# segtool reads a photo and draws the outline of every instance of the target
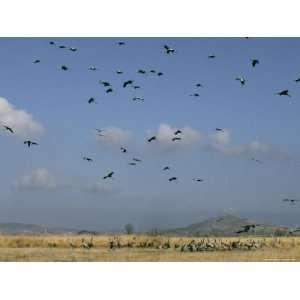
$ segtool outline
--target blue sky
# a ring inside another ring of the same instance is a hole
[[[140,230],[156,227],[180,226],[225,213],[231,213],[281,224],[295,225],[299,223],[300,207],[287,205],[280,200],[287,197],[299,198],[300,152],[299,132],[300,86],[294,80],[300,76],[300,38],[144,38],[0,38],[0,79],[1,85],[0,124],[16,125],[16,134],[12,135],[3,130],[0,134],[2,175],[0,185],[0,222],[14,221],[104,230],[118,229],[130,221]],[[122,82],[132,78],[142,89],[122,88]],[[183,129],[182,141],[170,142],[174,129]],[[164,76],[137,74],[138,69],[162,71]],[[105,95],[105,88],[99,84],[99,80],[109,81],[115,91]],[[39,146],[28,149],[22,142],[28,137],[39,142]],[[74,52],[49,45],[51,39],[59,45],[79,48]],[[164,43],[175,48],[176,54],[167,55],[163,48]],[[127,165],[134,156],[144,160],[137,166]],[[102,181],[102,177],[110,171],[116,172],[113,180]],[[292,97],[279,97],[276,93],[287,88]],[[20,123],[17,119],[19,109],[26,112],[25,121]],[[152,134],[158,134],[158,141],[150,144],[145,141]],[[94,128],[103,128],[105,137],[96,137]],[[242,75],[247,81],[243,88],[235,78]],[[261,63],[252,69],[250,58],[258,58]],[[85,155],[95,159],[91,164],[81,159]],[[131,101],[134,96],[145,98],[143,103]],[[170,176],[178,176],[178,183],[167,182]],[[123,48],[116,45],[119,39],[127,42]],[[203,177],[204,183],[193,182],[194,177]],[[215,127],[225,128],[225,133],[216,133]],[[70,67],[67,72],[60,70],[61,64]],[[99,104],[86,103],[93,96]],[[121,153],[120,146],[128,147],[128,153]],[[252,161],[252,157],[262,160],[262,165]],[[167,164],[172,170],[165,172],[161,170]],[[204,88],[196,88],[195,83],[202,83]],[[92,65],[97,67],[96,71],[87,70]],[[207,59],[210,54],[216,55],[216,59]],[[115,74],[118,69],[124,71],[122,75]],[[36,59],[42,60],[39,64],[31,63]],[[188,96],[197,92],[201,97]]]

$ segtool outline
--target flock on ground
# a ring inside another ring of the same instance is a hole
[[[131,88],[135,90],[142,88],[131,79],[128,79],[122,82],[122,88],[125,89]],[[54,41],[49,42],[50,47],[57,47],[57,48],[72,52],[77,52],[78,48],[58,44]],[[184,139],[184,129],[176,129],[171,140],[172,142],[177,143]],[[148,70],[140,69],[136,72],[141,75],[145,75],[149,74],[159,76],[164,76],[164,73],[159,70]],[[99,80],[99,84],[103,86],[106,94],[114,92],[114,88],[110,82],[103,80]],[[162,48],[166,55],[176,55],[177,51],[168,45],[163,45]],[[260,61],[258,58],[250,58],[250,67],[255,68],[259,67]],[[8,124],[2,124],[2,128],[10,134],[14,134],[16,130]],[[237,233],[249,232],[250,229],[253,229],[260,224],[250,224],[252,225],[247,225]],[[291,97],[288,88],[277,92],[277,96]],[[28,148],[39,145],[38,142],[30,140],[25,140],[24,143]],[[102,177],[103,180],[112,179],[116,171],[110,171]],[[131,166],[135,166],[142,162],[142,159],[134,157],[129,164]],[[239,82],[241,86],[245,86],[247,81],[244,77],[239,76],[234,79]],[[300,199],[286,198],[281,201],[292,204],[296,204]],[[158,141],[158,137],[154,135],[146,139],[146,143],[154,143]],[[101,137],[105,136],[105,130],[97,128],[95,130],[97,136]],[[87,100],[88,105],[97,104],[96,98],[92,97]],[[63,72],[69,72],[69,66],[65,65],[61,65],[59,69]],[[171,175],[168,179],[169,182],[177,182],[179,177]],[[142,97],[133,97],[131,101],[138,102],[136,101],[142,102],[146,100]],[[116,44],[117,47],[126,47],[126,43],[123,41],[118,41]],[[97,71],[97,66],[92,65],[87,68],[90,72]],[[92,164],[93,160],[91,157],[83,156],[82,159]],[[121,153],[128,154],[128,149],[122,146],[120,149]],[[195,97],[200,97],[199,92],[194,92],[188,96]],[[253,157],[250,159],[256,163],[262,164],[262,161]],[[216,54],[210,54],[207,58],[211,60],[216,59]],[[204,87],[202,83],[196,83],[194,88],[202,88]],[[193,178],[193,181],[198,182],[204,182],[204,179],[200,178]],[[161,169],[165,172],[170,170],[171,166],[165,166]],[[39,64],[43,62],[39,59],[33,60],[33,64]],[[215,131],[222,133],[225,129],[217,127]],[[123,70],[116,70],[117,75],[123,74]],[[295,78],[295,82],[300,82],[300,78]]]

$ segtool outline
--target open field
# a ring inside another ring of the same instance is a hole
[[[234,242],[239,242],[246,245],[251,241],[262,246],[248,250],[244,248],[224,249],[218,248],[200,251],[182,251],[184,245],[201,242],[202,238],[186,238],[159,236],[155,237],[147,236],[114,236],[102,235],[93,237],[92,242],[93,246],[89,249],[83,248],[83,242],[92,240],[90,236],[67,235],[42,235],[38,236],[18,235],[2,235],[0,238],[0,261],[300,261],[300,237],[282,237],[278,238],[270,237],[264,238],[260,237],[222,238],[205,238],[206,241],[214,242],[219,245],[225,245]],[[120,248],[116,247],[110,250],[111,242],[117,240],[120,242]],[[170,247],[163,248],[167,243]]]

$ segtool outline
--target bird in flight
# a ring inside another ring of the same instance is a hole
[[[173,137],[172,139],[173,143],[174,141],[178,141],[182,139],[179,137]]]
[[[24,141],[24,144],[27,144],[28,147],[31,147],[33,145],[38,145],[38,143],[28,140]]]
[[[103,179],[112,178],[112,177],[114,173],[115,172],[111,172],[109,173],[103,177]]]
[[[158,72],[157,75],[158,76],[162,76],[164,74],[162,72]]]
[[[61,68],[61,70],[67,71],[68,69],[68,67],[64,65],[62,65]]]
[[[142,162],[142,160],[137,158],[133,158],[132,160],[136,162]]]
[[[127,151],[127,149],[123,147],[119,148],[121,149],[121,152],[126,153]]]
[[[140,86],[133,86],[134,89],[140,89]]]
[[[146,74],[146,71],[142,69],[139,69],[137,72],[140,74]]]
[[[165,166],[163,169],[163,171],[170,170],[170,167],[169,166]]]
[[[217,56],[213,55],[209,55],[208,57],[209,59],[213,59]]]
[[[177,181],[178,178],[176,177],[172,177],[168,179],[170,181],[168,182]]]
[[[198,97],[201,96],[197,93],[193,93],[195,94],[191,94],[190,96],[194,97]]]
[[[119,41],[117,44],[120,46],[124,46],[126,43],[123,41]]]
[[[106,93],[112,93],[113,91],[113,89],[112,88],[108,88],[106,91]]]
[[[77,50],[77,48],[71,47],[68,49],[73,52],[76,52]]]
[[[152,141],[156,140],[156,136],[153,136],[149,138],[148,141],[148,142],[152,142]]]
[[[136,101],[144,101],[144,98],[139,97],[135,97],[131,100]]]
[[[167,45],[164,45],[164,48],[167,54],[171,54],[175,53],[175,49],[171,48]]]
[[[37,59],[32,62],[35,64],[40,63],[40,61],[41,60]]]
[[[131,162],[127,164],[134,166],[138,164],[135,162]]]
[[[63,49],[68,48],[66,46],[62,45],[59,46],[60,49]]]
[[[291,97],[288,90],[283,90],[279,92],[278,91],[277,95],[282,96],[286,96]]]
[[[92,97],[88,100],[88,104],[92,104],[92,103],[96,104],[98,103],[94,100],[96,99]]]
[[[204,180],[200,178],[193,178],[193,181],[199,182],[203,182]]]
[[[300,201],[299,199],[295,199],[286,198],[282,200],[282,201],[286,202],[290,202],[291,204],[295,204],[295,203]]]
[[[240,82],[242,86],[244,86],[246,82],[245,78],[243,77],[237,77],[236,80]]]
[[[101,81],[100,79],[99,83],[103,85],[104,87],[108,87],[112,85],[110,83],[106,81]]]
[[[54,41],[50,41],[49,44],[51,45],[55,45],[55,42]]]
[[[132,85],[134,81],[132,80],[128,80],[123,83],[123,88],[126,88],[128,85]]]
[[[150,73],[155,74],[156,72],[156,70],[150,70]]]
[[[262,164],[262,162],[260,160],[253,158],[250,159],[260,164]]]
[[[299,81],[300,83],[300,78],[295,79],[297,80],[293,80],[298,83]]]
[[[215,130],[220,132],[224,132],[224,129],[220,128],[216,128]]]
[[[89,69],[91,71],[96,71],[98,69],[94,66],[90,66]]]
[[[83,160],[89,161],[87,162],[92,162],[93,160],[93,159],[85,156],[84,155]]]
[[[174,135],[177,135],[182,133],[182,131],[180,130],[176,130],[174,133]]]
[[[4,129],[12,133],[14,133],[14,131],[11,127],[4,125],[2,125]]]
[[[198,83],[194,86],[198,87],[202,87],[204,86],[200,83]]]
[[[123,71],[119,70],[117,70],[116,73],[120,75],[121,74],[123,74]]]
[[[251,63],[252,67],[255,67],[258,63],[259,65],[259,60],[257,59],[251,59]]]
[[[256,226],[259,226],[259,224],[248,224],[250,225],[246,225],[242,226],[243,228],[244,229],[236,232],[238,234],[246,232],[249,232],[251,228],[252,229],[255,229]]]

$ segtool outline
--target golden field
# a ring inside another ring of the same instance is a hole
[[[250,240],[262,244],[262,248],[247,250],[243,249],[219,250],[195,252],[181,252],[180,246],[193,240],[197,242],[202,240],[202,238],[182,237],[153,236],[139,235],[99,235],[93,236],[92,241],[93,246],[89,250],[83,247],[84,241],[91,241],[91,236],[71,235],[0,235],[0,261],[111,261],[195,261],[258,261],[262,262],[267,261],[300,261],[300,237],[255,237],[209,238],[217,243],[228,243],[234,241],[246,242]],[[170,249],[163,249],[160,247],[142,247],[141,244],[150,243],[162,244],[168,241],[170,245]],[[122,244],[121,248],[113,249],[109,247],[111,241],[117,239]],[[134,241],[134,246],[130,248],[126,245]]]

